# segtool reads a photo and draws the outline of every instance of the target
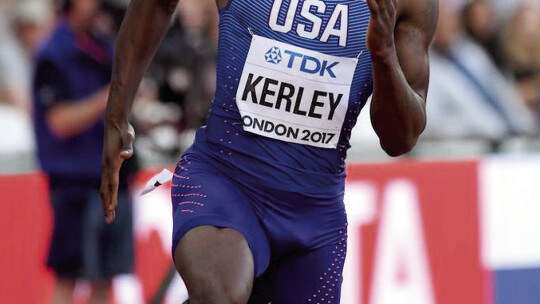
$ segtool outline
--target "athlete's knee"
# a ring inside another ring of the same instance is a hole
[[[199,269],[199,272],[192,268],[190,273],[186,273],[184,280],[188,290],[189,300],[189,304],[245,304],[248,302],[252,288],[252,281],[236,276],[229,277],[222,272],[226,269],[217,270]]]
[[[212,227],[199,227],[190,231],[183,237],[175,250],[175,265],[187,286],[189,297],[189,304],[245,304],[249,299],[253,283],[254,266],[252,256],[249,247],[241,234],[229,229],[219,229]]]

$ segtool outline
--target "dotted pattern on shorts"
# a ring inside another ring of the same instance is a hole
[[[331,264],[328,266],[326,270],[319,279],[319,287],[310,298],[307,299],[307,303],[320,304],[337,304],[336,292],[340,292],[340,288],[342,281],[342,273],[346,255],[347,245],[347,227],[339,231],[340,241],[334,246],[334,250],[332,252],[334,258]]]
[[[193,185],[186,183],[173,183],[171,187],[175,188],[190,189],[194,192],[178,194],[174,193],[170,195],[174,198],[180,198],[180,201],[176,203],[184,208],[179,211],[187,214],[194,213],[197,207],[204,207],[204,203],[196,201],[197,198],[206,198],[207,195],[200,193],[195,192],[201,190],[203,185]],[[174,174],[174,179],[183,180],[187,182],[190,178],[188,176],[180,175],[189,170],[181,164],[189,165],[191,163],[186,156],[183,156],[179,162],[177,166],[177,170]],[[180,172],[181,174],[179,174],[176,172]]]

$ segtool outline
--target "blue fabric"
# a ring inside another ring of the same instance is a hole
[[[337,244],[305,252],[294,253],[285,257],[275,260],[264,275],[255,280],[251,297],[248,303],[252,304],[271,303],[280,304],[303,303],[317,303],[340,304],[341,286],[343,280],[342,272],[345,259],[347,246],[345,238]]]
[[[309,28],[313,24],[299,14],[305,1],[300,0],[296,12],[292,31],[285,33],[273,31],[268,24],[273,1],[264,1],[230,0],[225,8],[220,10],[219,39],[217,63],[217,88],[207,121],[207,126],[200,129],[197,135],[195,145],[198,150],[222,172],[242,182],[253,182],[263,184],[275,189],[317,195],[330,195],[343,192],[345,175],[345,160],[352,128],[356,123],[359,114],[372,92],[373,81],[372,77],[371,58],[366,46],[366,33],[369,20],[369,11],[365,1],[324,0],[326,11],[316,15],[322,18],[322,28],[326,28],[332,12],[338,3],[349,7],[349,21],[347,46],[340,46],[337,37],[331,36],[327,42],[320,41],[320,36],[314,39],[301,38],[294,29],[302,22]],[[256,35],[331,55],[359,59],[350,93],[349,105],[337,149],[325,149],[280,141],[244,132],[238,108],[235,99],[244,65],[251,41],[250,29]],[[278,19],[279,24],[284,24],[285,13],[291,2],[290,0],[283,0],[283,7]]]
[[[37,142],[38,158],[42,168],[50,176],[72,177],[80,179],[100,180],[102,142],[104,131],[102,120],[98,121],[89,129],[82,134],[63,140],[54,135],[46,122],[46,111],[60,102],[78,102],[102,89],[109,83],[112,66],[112,47],[101,38],[94,37],[95,41],[102,47],[106,58],[98,59],[92,53],[79,45],[77,38],[66,23],[60,23],[49,39],[44,44],[38,53],[36,60],[35,78],[33,88],[34,92],[34,114],[35,122],[34,126]]]
[[[271,189],[262,185],[240,182],[217,171],[213,164],[208,163],[196,149],[190,149],[181,159],[175,171],[172,187],[173,219],[173,253],[179,241],[189,230],[202,225],[208,225],[234,229],[240,232],[246,239],[254,256],[256,277],[263,275],[271,261],[281,260],[290,255],[299,255],[322,248],[341,245],[346,240],[346,215],[342,194],[323,197],[305,195],[297,193]],[[327,268],[329,263],[322,263],[320,267]],[[330,255],[329,259],[337,259],[337,255]]]

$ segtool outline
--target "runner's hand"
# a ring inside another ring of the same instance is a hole
[[[114,122],[107,122],[105,125],[105,133],[102,160],[102,169],[101,192],[102,203],[105,219],[108,224],[112,223],[115,218],[115,210],[118,203],[117,200],[119,180],[119,172],[123,161],[133,156],[133,148],[132,146],[135,135],[132,125],[127,122],[120,123]]]
[[[372,55],[379,57],[385,57],[395,52],[394,35],[394,30],[396,25],[398,0],[367,0],[371,15],[367,35],[367,45]]]

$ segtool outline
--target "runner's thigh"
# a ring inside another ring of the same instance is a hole
[[[187,232],[176,247],[175,256],[176,266],[188,289],[190,303],[219,304],[247,303],[252,290],[254,274],[254,267],[252,255],[246,241],[240,233],[231,229],[222,229],[210,226],[200,226]]]
[[[193,154],[188,153],[182,157],[175,171],[172,186],[173,220],[173,255],[177,268],[187,285],[191,303],[193,299],[205,297],[223,297],[219,299],[205,298],[204,303],[228,303],[227,299],[233,299],[235,303],[246,303],[251,291],[254,278],[265,271],[269,262],[270,252],[268,240],[251,205],[251,201],[234,181],[218,172],[203,159]]]

